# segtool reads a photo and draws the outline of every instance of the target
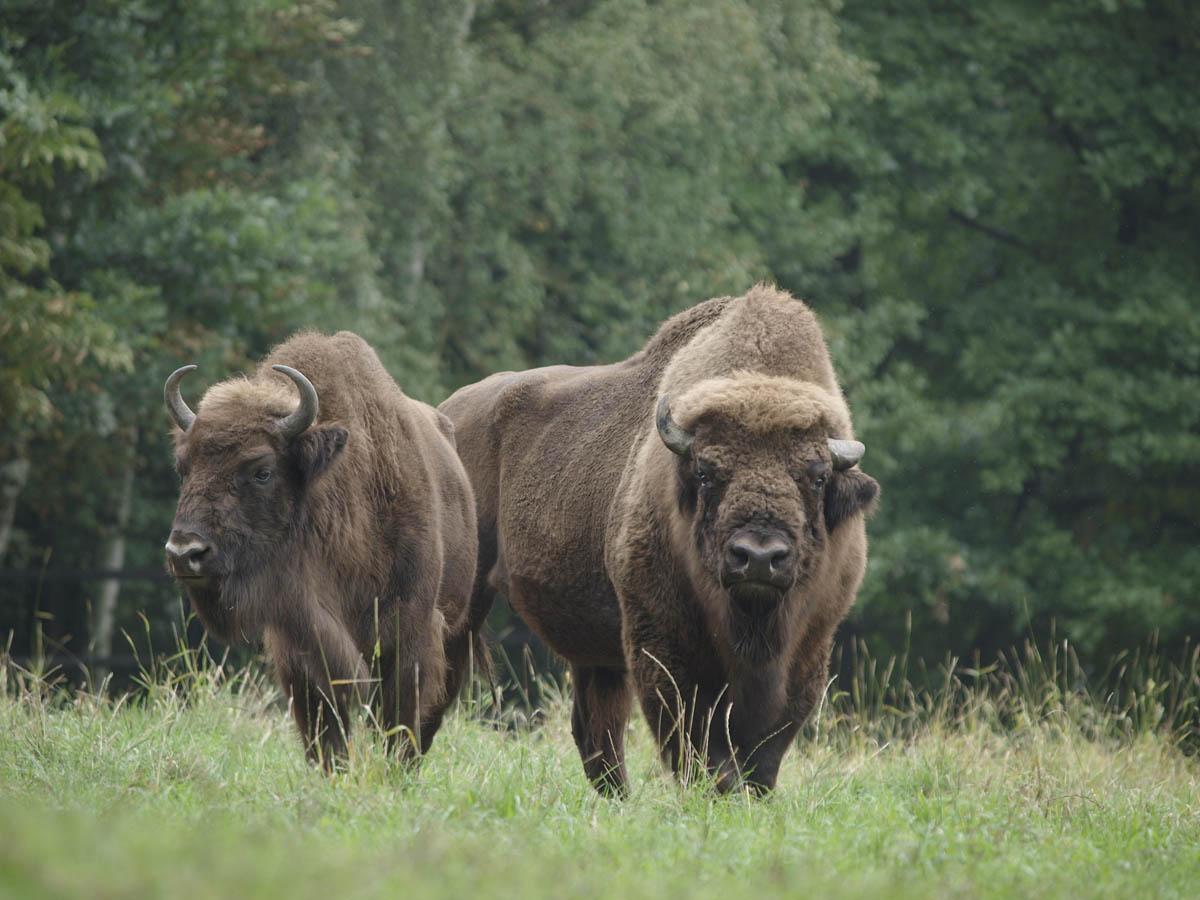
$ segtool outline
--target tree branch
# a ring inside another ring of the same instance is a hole
[[[1009,232],[982,222],[956,209],[950,208],[948,212],[949,217],[954,221],[987,235],[997,241],[1024,251],[1039,259],[1043,258],[1040,251],[1034,246],[1026,242]]]

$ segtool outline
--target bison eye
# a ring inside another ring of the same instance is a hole
[[[819,490],[825,485],[827,479],[827,475],[822,474],[815,477],[813,481],[814,487]]]
[[[273,474],[271,469],[267,467],[263,467],[256,471],[254,475],[254,479],[257,483],[262,484],[269,482]]]

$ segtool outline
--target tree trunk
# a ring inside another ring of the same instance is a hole
[[[114,513],[109,527],[101,542],[98,563],[100,570],[120,571],[124,563],[127,531],[131,512],[137,440],[137,432],[134,427],[122,429],[119,439],[123,442],[120,478]],[[121,581],[115,577],[103,580],[94,609],[88,652],[91,660],[106,660],[112,655],[117,606]],[[109,673],[107,666],[102,663],[92,665],[94,685],[101,685]]]
[[[27,481],[30,467],[28,459],[16,457],[0,465],[0,562],[4,558],[11,535],[11,528],[15,513],[17,498]]]

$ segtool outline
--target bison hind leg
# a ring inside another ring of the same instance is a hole
[[[574,688],[574,700],[572,714],[572,732],[580,754],[585,772],[593,785],[602,795],[623,798],[628,795],[628,781],[624,758],[624,734],[630,711],[631,699],[625,671],[610,668],[572,665],[571,671]]]

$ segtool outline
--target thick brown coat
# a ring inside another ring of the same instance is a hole
[[[476,525],[470,484],[454,450],[453,426],[434,408],[406,397],[366,342],[350,332],[331,336],[301,332],[276,348],[250,377],[229,379],[208,389],[189,428],[175,433],[181,494],[168,548],[168,563],[207,628],[222,641],[263,640],[288,696],[308,754],[328,766],[344,753],[347,728],[361,703],[370,702],[380,723],[404,754],[427,748],[460,684],[482,621],[467,615],[476,555]],[[280,436],[279,420],[298,408],[297,384],[271,367],[278,364],[296,369],[311,382],[319,399],[319,417],[291,440]]]
[[[879,485],[856,468],[835,468],[827,439],[852,440],[852,426],[818,324],[806,306],[782,292],[760,285],[743,297],[711,299],[668,320],[640,353],[613,365],[579,368],[562,366],[496,375],[453,394],[440,408],[455,423],[459,451],[476,491],[481,553],[472,606],[485,611],[498,589],[538,634],[571,664],[575,690],[572,728],[587,773],[601,791],[626,791],[623,740],[633,689],[668,761],[681,777],[707,769],[722,791],[744,781],[759,790],[774,786],[781,757],[824,688],[833,632],[853,602],[866,562],[865,516],[875,503]],[[672,451],[656,426],[656,406],[665,394],[671,417],[692,443]]]

